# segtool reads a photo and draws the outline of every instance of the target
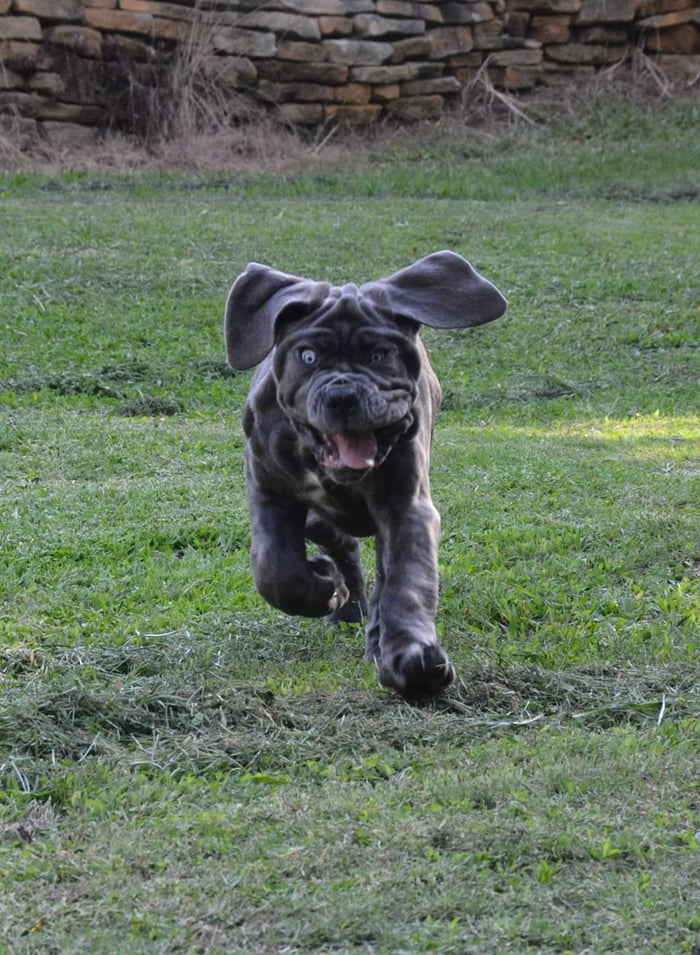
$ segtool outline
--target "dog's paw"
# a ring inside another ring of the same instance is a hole
[[[350,596],[345,604],[327,615],[326,620],[331,623],[360,623],[366,619],[367,613],[367,604],[354,599]]]
[[[345,619],[341,615],[347,603],[349,592],[344,584],[338,584],[331,597],[328,604],[329,616],[337,620]]]
[[[448,687],[455,680],[455,671],[445,651],[437,644],[422,644],[418,642],[411,642],[397,651],[381,653],[379,669],[379,680],[382,686],[395,690],[406,699],[415,699],[437,695]]]
[[[318,586],[324,585],[330,592],[324,612],[330,615],[336,615],[346,604],[350,595],[343,578],[335,564],[328,556],[320,554],[308,559],[309,567]]]

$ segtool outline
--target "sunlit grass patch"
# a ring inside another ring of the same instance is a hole
[[[509,660],[532,660],[548,667],[594,659],[622,664],[631,660],[657,661],[696,657],[700,630],[700,591],[698,587],[697,482],[700,459],[694,418],[649,416],[619,423],[608,420],[553,423],[549,426],[497,424],[463,428],[452,422],[439,435],[435,458],[444,531],[441,555],[445,639],[456,631],[459,650]]]

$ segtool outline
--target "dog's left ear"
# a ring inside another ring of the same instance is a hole
[[[507,305],[506,300],[494,285],[482,276],[461,256],[451,251],[441,251],[432,254],[384,279],[361,286],[360,293],[373,299],[380,307],[389,309],[395,318],[403,318],[436,328],[470,327],[490,322],[503,314]]]
[[[275,270],[257,263],[250,263],[231,288],[226,303],[224,328],[227,356],[230,365],[237,370],[245,370],[259,363],[273,347],[276,327],[284,312],[293,310],[297,313],[311,311],[323,302],[331,287],[329,283],[317,282]]]

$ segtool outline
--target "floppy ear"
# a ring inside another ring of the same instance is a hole
[[[230,365],[237,370],[243,370],[258,364],[273,347],[276,323],[284,310],[297,306],[310,311],[325,299],[331,286],[327,283],[315,282],[284,273],[256,263],[250,263],[231,288],[226,303],[224,328],[227,356]]]
[[[505,311],[507,302],[495,286],[478,273],[463,257],[451,251],[441,251],[432,254],[382,280],[362,285],[361,294],[369,296],[380,306],[389,309],[395,317],[405,318],[434,328],[450,328],[476,326],[496,319]]]

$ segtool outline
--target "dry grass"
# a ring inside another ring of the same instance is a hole
[[[59,819],[50,800],[45,801],[31,800],[21,818],[8,822],[0,822],[0,842],[6,842],[18,844],[25,844],[33,842],[35,838],[53,829],[57,826]]]
[[[314,157],[319,143],[327,139],[327,130],[309,136],[279,123],[249,96],[231,89],[212,68],[212,38],[217,26],[216,14],[201,13],[165,68],[119,60],[112,64],[108,83],[114,98],[114,128],[106,131],[94,145],[73,148],[55,147],[26,131],[21,117],[4,117],[0,132],[0,170],[35,170],[45,172],[104,169],[122,172],[146,169],[181,169],[195,171],[222,169],[281,171]]]
[[[640,50],[583,82],[577,77],[568,84],[538,87],[525,93],[503,92],[494,86],[484,65],[465,88],[459,105],[447,110],[440,119],[400,126],[388,120],[371,127],[355,129],[329,124],[311,130],[283,124],[253,98],[226,88],[211,71],[211,37],[216,23],[205,16],[194,23],[187,39],[181,44],[166,72],[145,79],[124,73],[114,80],[121,89],[126,84],[129,107],[121,129],[108,130],[94,145],[77,148],[53,147],[41,140],[30,143],[18,117],[13,125],[8,117],[0,131],[0,170],[58,172],[70,169],[88,171],[102,169],[123,172],[151,169],[202,172],[213,170],[283,173],[315,166],[336,168],[351,161],[354,166],[397,142],[416,147],[434,142],[435,138],[458,145],[466,137],[496,138],[564,124],[575,127],[595,113],[608,112],[617,104],[642,110],[687,93],[699,78],[671,76]]]
[[[210,667],[211,651],[199,660],[186,634],[175,633],[153,646],[85,647],[48,651],[20,646],[0,651],[0,676],[5,682],[5,703],[0,719],[0,751],[13,754],[0,763],[0,774],[16,778],[23,793],[36,795],[44,790],[35,780],[52,778],[66,759],[79,762],[99,758],[129,766],[149,767],[174,774],[212,769],[219,765],[235,766],[240,772],[287,771],[306,762],[315,763],[331,750],[339,761],[373,754],[380,742],[401,751],[415,744],[417,722],[423,744],[432,741],[436,747],[448,740],[467,743],[535,726],[604,728],[619,725],[658,726],[665,720],[677,722],[698,716],[698,668],[683,666],[612,668],[595,667],[550,671],[535,667],[472,666],[448,695],[421,707],[408,707],[396,697],[365,689],[287,694],[248,684],[232,684],[228,667]],[[218,650],[223,660],[231,649],[225,642]]]
[[[634,49],[626,58],[588,77],[572,77],[568,82],[539,86],[531,90],[520,92],[505,92],[495,88],[487,72],[488,59],[464,90],[459,115],[462,123],[477,129],[493,127],[497,130],[514,126],[550,125],[554,123],[577,123],[582,116],[592,112],[614,108],[616,103],[644,110],[665,100],[686,95],[697,82],[699,76],[692,77],[666,72],[640,49]]]

